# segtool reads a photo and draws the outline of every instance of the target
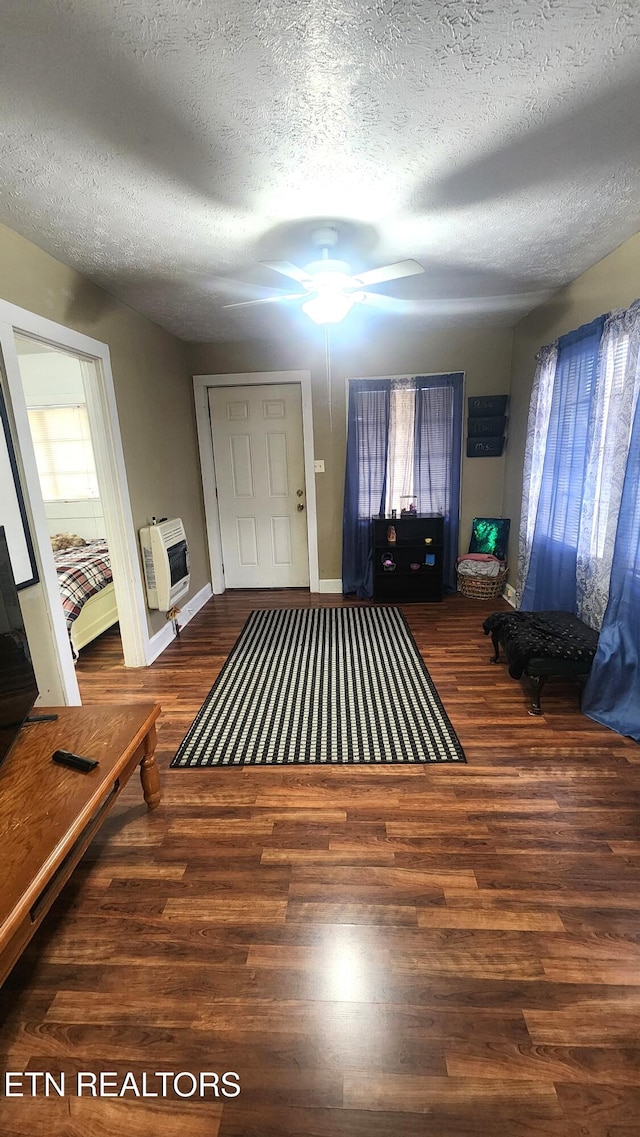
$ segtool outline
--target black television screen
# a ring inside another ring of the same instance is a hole
[[[0,526],[0,764],[4,760],[24,721],[38,696],[38,691],[9,554],[4,528]]]

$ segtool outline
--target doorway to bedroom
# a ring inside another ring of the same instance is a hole
[[[92,438],[97,426],[92,424],[87,392],[86,369],[94,364],[60,348],[16,333],[15,344],[49,537],[52,545],[62,609],[74,657],[100,636],[108,631],[121,651],[116,598],[110,553],[107,543],[103,499]],[[90,658],[90,653],[83,652],[83,664]]]
[[[134,523],[108,344],[0,299],[0,386],[6,414],[3,420],[4,433],[14,452],[13,488],[4,481],[0,489],[0,517],[15,548],[18,570],[25,572],[23,545],[28,539],[34,554],[31,571],[24,575],[20,601],[37,678],[41,705],[73,705],[81,703],[77,674],[63,612],[21,376],[16,337],[53,349],[80,362],[108,546],[112,563],[124,666],[132,668],[146,667],[160,653],[150,637],[137,534]]]

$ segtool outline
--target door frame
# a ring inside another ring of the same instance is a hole
[[[223,563],[219,513],[208,393],[209,388],[259,386],[278,384],[296,384],[301,389],[303,444],[307,513],[307,543],[309,564],[310,592],[319,593],[319,574],[317,528],[317,513],[314,460],[311,371],[294,371],[277,371],[193,376],[195,408],[204,500],[205,517],[213,594],[223,594],[226,589]]]
[[[0,299],[0,348],[3,356],[10,407],[23,474],[25,494],[30,512],[45,601],[66,702],[71,705],[81,703],[71,648],[64,618],[28,418],[14,334],[18,333],[79,356],[85,385],[89,420],[105,522],[105,530],[114,572],[114,585],[125,664],[130,667],[146,667],[152,655],[136,533],[132,515],[108,345],[48,319]]]

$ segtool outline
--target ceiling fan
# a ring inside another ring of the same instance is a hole
[[[283,293],[260,299],[225,304],[223,308],[242,308],[284,301],[305,300],[300,309],[318,324],[334,324],[340,322],[356,303],[384,307],[387,299],[383,294],[362,291],[367,286],[422,273],[425,269],[415,260],[405,260],[352,275],[348,262],[331,257],[330,250],[334,249],[338,241],[338,230],[330,225],[314,230],[311,236],[312,242],[320,252],[320,258],[301,268],[288,261],[266,261],[261,264],[297,282],[303,290],[295,293]]]

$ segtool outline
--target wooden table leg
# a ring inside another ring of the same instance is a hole
[[[155,752],[157,736],[155,726],[152,726],[143,743],[144,749],[144,755],[140,763],[140,774],[145,802],[150,810],[157,808],[161,800],[162,794],[159,773],[155,758]]]
[[[548,676],[542,675],[534,674],[529,676],[532,695],[532,706],[528,713],[535,716],[542,715],[540,700],[542,689]]]

